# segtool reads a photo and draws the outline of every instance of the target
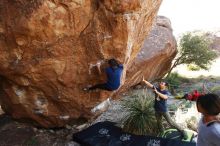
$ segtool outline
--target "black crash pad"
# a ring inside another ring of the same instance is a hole
[[[115,127],[115,123],[107,121],[103,122],[100,122],[95,124],[91,126],[86,129],[74,134],[73,135],[73,140],[77,142],[83,146],[196,146],[196,144],[191,142],[185,142],[177,140],[161,138],[160,137],[146,136],[140,136],[128,133],[122,131],[122,129],[116,126]]]

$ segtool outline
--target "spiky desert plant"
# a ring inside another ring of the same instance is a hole
[[[123,125],[123,129],[124,131],[139,135],[156,135],[158,130],[157,129],[156,125],[155,112],[153,107],[154,97],[152,94],[148,93],[145,90],[145,93],[140,91],[122,102],[122,106],[124,109],[126,114],[122,120]]]

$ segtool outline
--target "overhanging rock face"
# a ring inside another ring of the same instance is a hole
[[[123,83],[128,79],[126,75],[129,66],[132,62],[141,48],[143,42],[150,30],[155,17],[162,0],[62,0],[0,0],[0,66],[1,82],[4,94],[0,99],[2,107],[6,113],[10,114],[15,118],[24,118],[32,120],[44,127],[51,127],[62,126],[73,119],[81,117],[91,117],[90,110],[98,103],[112,94],[108,92],[102,92],[86,93],[81,89],[85,86],[105,81],[105,76],[98,77],[94,66],[100,61],[103,69],[106,65],[105,60],[114,57],[124,64]],[[127,75],[130,79],[131,74]]]

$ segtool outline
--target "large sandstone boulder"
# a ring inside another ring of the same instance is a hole
[[[134,85],[138,83],[142,80],[143,76],[147,79],[151,81],[156,80],[154,79],[159,79],[165,75],[169,70],[171,66],[173,60],[177,53],[177,45],[176,40],[172,32],[172,30],[171,23],[169,19],[163,16],[158,16],[155,22],[149,35],[145,39],[142,48],[133,62],[128,65],[129,70],[127,70],[127,74],[125,84],[129,86]]]
[[[109,96],[113,96],[112,92],[100,92],[86,93],[81,89],[85,86],[105,81],[105,76],[98,77],[95,67],[99,61],[102,65],[103,69],[106,65],[105,60],[114,57],[124,64],[123,84],[128,78],[132,78],[132,73],[128,73],[128,77],[125,75],[127,70],[139,51],[150,29],[162,0],[68,0],[0,0],[0,71],[2,88],[5,95],[0,97],[0,101],[3,109],[6,113],[10,114],[15,118],[21,118],[30,120],[44,127],[49,127],[62,126],[73,119],[81,117],[91,117],[90,109]],[[149,72],[155,68],[156,60],[148,60],[148,66]],[[160,62],[168,56],[160,52],[160,57],[156,57]],[[145,73],[147,78],[156,78],[161,70],[157,74],[151,75]],[[128,82],[134,82],[132,79]]]

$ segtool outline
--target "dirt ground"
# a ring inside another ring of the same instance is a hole
[[[42,129],[34,127],[33,126],[26,123],[22,123],[14,121],[11,117],[4,114],[0,116],[0,146],[77,146],[77,144],[73,142],[71,142],[72,136],[72,134],[78,131],[78,130],[73,127],[70,126],[65,128],[57,129]]]

